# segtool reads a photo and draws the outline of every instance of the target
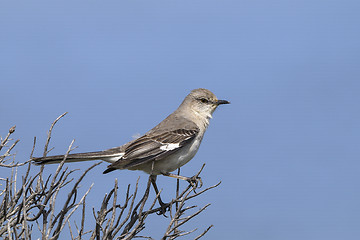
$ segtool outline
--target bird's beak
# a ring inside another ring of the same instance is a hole
[[[230,102],[226,100],[219,100],[215,103],[218,105],[225,104],[230,104]]]

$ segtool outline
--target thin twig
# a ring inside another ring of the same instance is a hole
[[[68,113],[69,112],[66,112],[62,114],[57,118],[55,120],[51,125],[50,129],[49,129],[46,142],[44,148],[43,157],[44,157],[49,153],[48,148],[50,141],[53,128],[58,121]]]

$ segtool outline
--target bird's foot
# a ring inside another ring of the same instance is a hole
[[[192,186],[194,190],[197,188],[201,188],[203,184],[201,177],[200,177],[197,175],[196,175],[192,177],[187,179],[187,180],[191,186]]]
[[[159,202],[160,206],[159,211],[158,210],[157,215],[164,215],[162,216],[167,217],[166,214],[165,216],[166,211],[170,211],[170,203],[167,203]]]

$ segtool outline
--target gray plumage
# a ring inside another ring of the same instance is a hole
[[[64,162],[75,162],[97,160],[102,160],[111,163],[103,173],[107,173],[117,169],[141,170],[153,175],[164,174],[175,170],[188,162],[196,154],[212,114],[218,105],[223,104],[227,104],[230,102],[223,100],[218,100],[214,94],[208,90],[204,89],[195,89],[187,96],[177,110],[144,135],[122,146],[96,152],[81,153],[69,154]],[[64,159],[64,155],[58,155],[54,156],[32,158],[36,164],[48,164],[59,163]]]

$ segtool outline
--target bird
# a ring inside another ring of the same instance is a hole
[[[153,186],[156,193],[159,193],[156,183],[156,176],[161,175],[168,176],[187,181],[191,183],[195,180],[190,177],[181,176],[170,173],[188,163],[194,157],[198,150],[210,121],[215,110],[218,106],[231,103],[226,100],[219,100],[209,89],[199,88],[191,91],[176,110],[153,128],[143,135],[121,146],[101,151],[69,154],[65,157],[64,155],[58,155],[32,158],[33,162],[38,165],[59,163],[65,160],[65,163],[98,160],[102,160],[111,164],[107,166],[107,169],[102,173],[106,174],[118,169],[139,170],[143,171],[149,175]],[[159,197],[159,202],[163,210],[168,206]]]

